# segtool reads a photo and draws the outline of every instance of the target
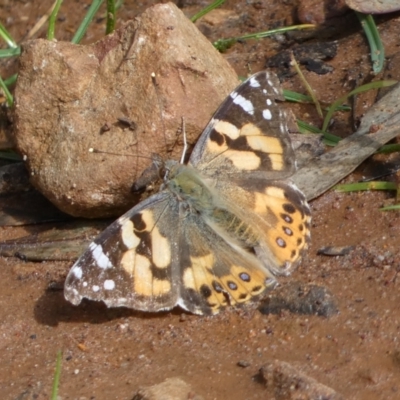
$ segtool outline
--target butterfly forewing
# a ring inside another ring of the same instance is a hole
[[[167,193],[162,192],[147,199],[121,217],[111,225],[95,240],[78,260],[71,269],[66,279],[65,288],[65,298],[75,304],[79,304],[84,297],[93,300],[102,300],[110,307],[124,306],[147,311],[155,311],[170,309],[176,305],[178,298],[178,286],[179,276],[173,276],[179,273],[179,255],[176,251],[177,236],[179,229],[171,230],[171,226],[175,225],[178,220],[178,202]]]
[[[236,177],[271,179],[281,179],[291,176],[295,169],[295,159],[288,132],[288,118],[284,109],[278,106],[277,102],[284,99],[276,76],[265,71],[254,75],[246,81],[230,94],[220,107],[206,128],[195,147],[189,162],[206,175],[212,176],[229,175],[229,179]]]

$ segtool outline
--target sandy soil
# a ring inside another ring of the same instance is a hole
[[[400,266],[400,213],[379,211],[379,207],[393,201],[393,193],[371,192],[344,194],[330,191],[311,203],[313,219],[311,248],[299,268],[288,279],[321,285],[330,290],[337,302],[340,313],[329,318],[283,312],[278,315],[262,315],[254,304],[239,310],[228,310],[214,317],[200,317],[186,314],[179,310],[151,315],[123,309],[109,310],[104,305],[87,302],[76,308],[64,300],[62,291],[49,289],[50,284],[63,281],[71,265],[66,263],[31,263],[11,258],[0,258],[0,383],[2,399],[48,399],[50,394],[57,351],[63,350],[63,362],[59,393],[62,399],[131,399],[139,387],[159,383],[170,377],[180,377],[192,386],[193,391],[207,399],[263,399],[272,397],[258,377],[259,368],[273,359],[284,361],[350,399],[394,399],[400,397],[400,312],[396,311],[400,296],[397,274]],[[320,35],[321,40],[338,40],[337,56],[326,62],[334,70],[325,76],[305,71],[307,78],[321,100],[329,102],[367,80],[370,68],[367,45],[352,14],[333,19]],[[294,6],[285,1],[285,6],[272,1],[250,4],[243,1],[231,2],[224,5],[235,17],[229,24],[222,19],[215,27],[201,27],[211,40],[263,30],[275,26],[296,22]],[[267,58],[295,39],[280,38],[238,43],[225,55],[239,74],[245,75],[250,67],[253,72],[263,68]],[[0,6],[0,18],[18,41],[23,40],[36,21],[50,6],[50,1],[8,2]],[[69,40],[78,24],[86,4],[78,0],[63,4],[57,35],[59,40]],[[396,15],[381,20],[380,29],[389,59],[396,56],[400,18]],[[353,131],[349,112],[336,117],[332,132],[345,136]],[[349,246],[355,247],[348,255],[331,257],[316,254],[322,246]],[[39,229],[35,227],[20,228],[6,227],[0,230],[0,240],[15,238]],[[124,20],[134,16],[153,2],[142,2],[138,8],[133,1],[126,1],[120,13]],[[85,39],[85,43],[91,43],[102,35],[105,20],[98,19]],[[298,117],[313,122],[318,121],[314,108],[293,107]],[[18,65],[11,61],[1,61],[2,77],[15,72]],[[302,90],[297,77],[290,77],[283,83],[286,88]],[[365,109],[372,100],[366,96],[356,103],[356,110]],[[185,1],[188,16],[202,7]],[[357,180],[360,176],[354,173],[347,181]],[[43,28],[36,36],[44,36]],[[361,115],[356,111],[355,120]]]

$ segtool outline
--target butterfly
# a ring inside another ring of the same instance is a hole
[[[118,219],[99,235],[72,267],[65,281],[64,295],[67,300],[76,305],[84,298],[105,302],[108,307],[126,307],[149,312],[169,310],[177,306],[195,314],[214,315],[227,306],[239,305],[257,299],[275,286],[277,275],[287,275],[295,266],[308,246],[310,235],[310,210],[303,193],[289,180],[296,167],[288,130],[288,116],[278,103],[283,97],[277,78],[271,73],[263,71],[252,76],[237,87],[224,101],[204,130],[193,150],[187,165],[174,161],[166,161],[162,167],[163,184],[160,191],[138,204]]]

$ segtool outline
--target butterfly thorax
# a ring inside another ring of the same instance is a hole
[[[171,191],[182,204],[184,212],[200,214],[203,219],[211,226],[219,232],[229,235],[230,239],[234,239],[242,247],[251,248],[256,247],[259,241],[259,237],[249,224],[245,223],[243,218],[239,217],[232,208],[235,207],[224,204],[220,197],[211,186],[211,184],[202,177],[199,172],[192,167],[180,164],[175,164],[169,167],[169,179],[166,184],[167,188]]]
[[[198,172],[194,168],[181,164],[176,163],[171,165],[167,165],[169,171],[167,180],[165,185],[172,194],[183,204],[184,208],[190,212],[196,212],[202,214],[207,214],[213,211],[213,194]]]

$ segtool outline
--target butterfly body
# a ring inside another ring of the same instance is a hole
[[[252,76],[234,91],[221,106],[202,134],[191,155],[188,166],[169,160],[164,165],[166,172],[161,191],[136,206],[116,221],[99,236],[71,269],[65,284],[65,297],[74,304],[79,304],[84,297],[94,300],[102,300],[109,306],[124,306],[146,311],[168,310],[177,305],[195,314],[214,314],[226,306],[245,303],[262,295],[276,284],[275,275],[286,274],[297,264],[309,240],[310,212],[303,195],[288,179],[295,169],[294,156],[287,130],[285,113],[274,103],[282,97],[271,74],[264,72]]]
[[[183,206],[189,209],[193,212],[197,211],[198,213],[206,215],[208,213],[212,212],[214,200],[214,197],[210,189],[200,176],[195,169],[185,165],[179,164],[173,165],[168,174],[169,178],[165,184],[171,194],[175,196],[177,200],[181,201]]]

